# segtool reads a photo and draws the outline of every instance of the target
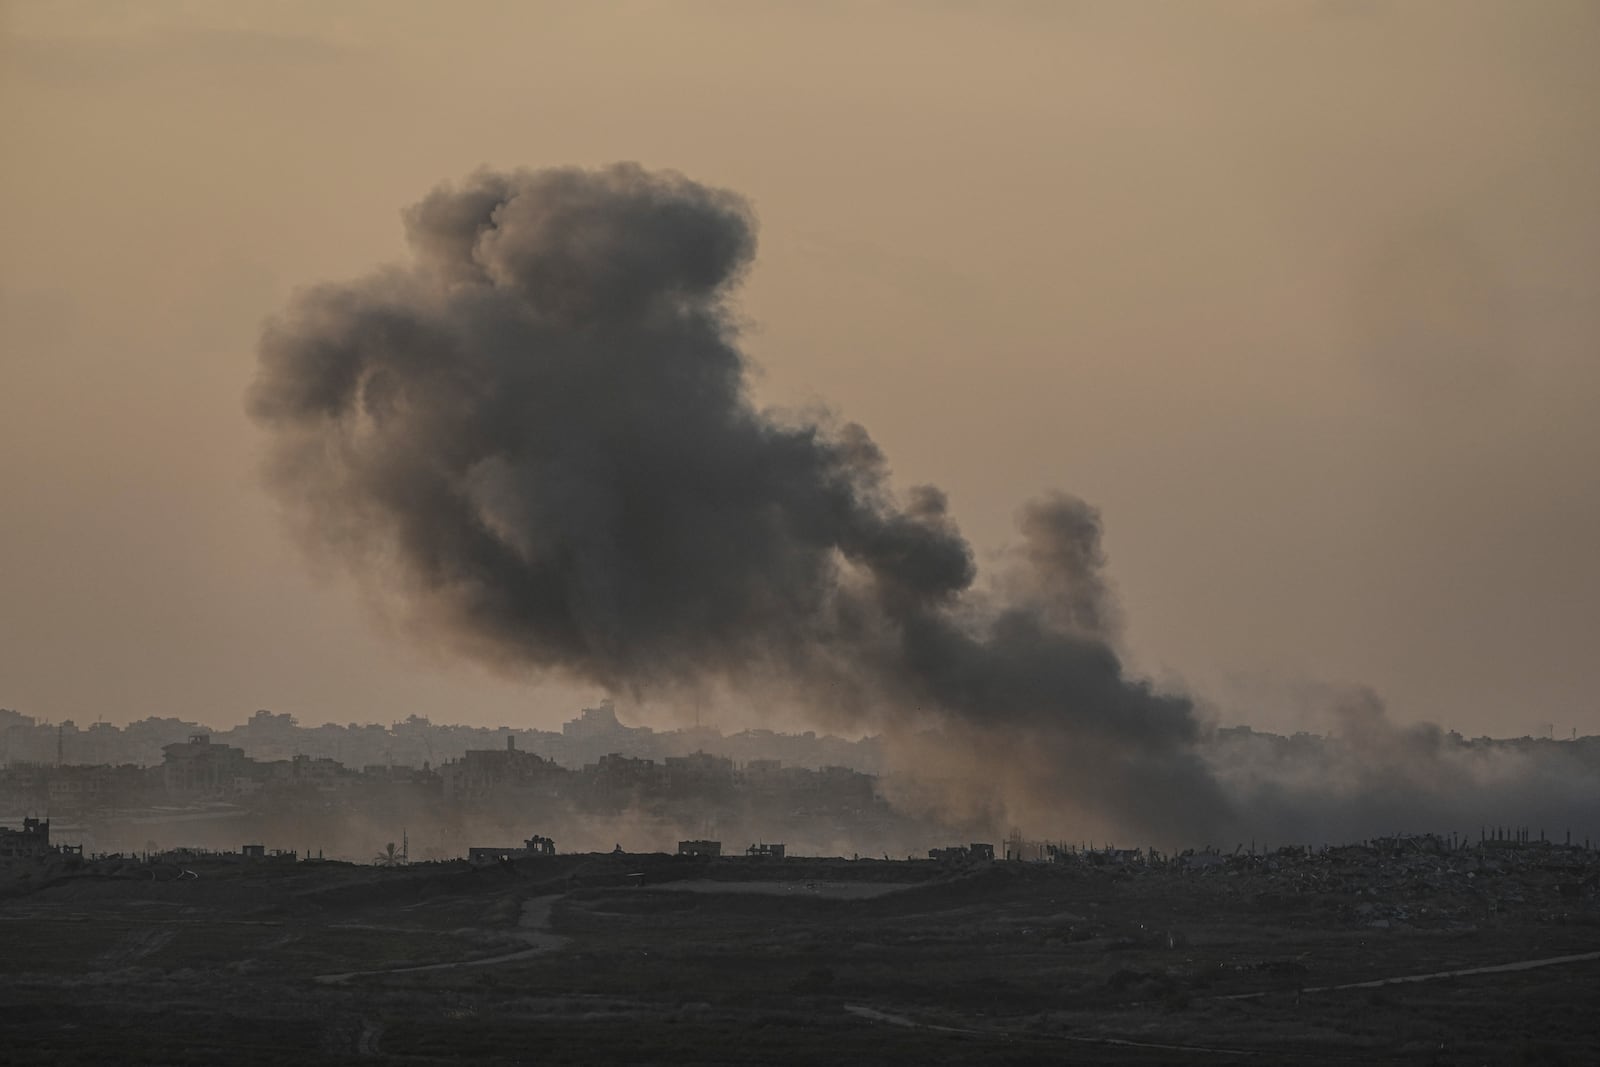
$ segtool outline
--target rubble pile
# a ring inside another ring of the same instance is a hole
[[[1536,841],[1485,841],[1470,846],[1433,835],[1395,837],[1322,849],[1285,848],[1272,853],[1221,855],[1214,853],[1186,854],[1156,865],[1234,894],[1249,894],[1264,911],[1301,907],[1309,901],[1345,925],[1379,929],[1396,928],[1469,929],[1511,911],[1549,920],[1600,915],[1600,852],[1583,847]]]

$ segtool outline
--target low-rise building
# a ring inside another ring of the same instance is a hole
[[[965,846],[958,845],[945,848],[937,848],[929,850],[929,858],[936,861],[953,862],[992,862],[994,858],[994,846],[989,843],[972,843]]]
[[[476,866],[480,866],[498,862],[540,856],[552,856],[556,854],[555,844],[552,838],[539,835],[534,835],[526,840],[522,847],[470,847],[468,851],[468,862]]]

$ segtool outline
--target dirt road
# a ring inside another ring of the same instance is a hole
[[[1505,973],[1530,970],[1550,966],[1600,960],[1600,952],[1585,953],[1426,973],[1391,977],[1327,986],[1302,988],[1299,992],[1305,994],[1367,988],[1486,974]],[[1270,990],[1224,996],[1216,999],[1238,1000],[1259,998],[1281,990]]]
[[[484,967],[529,958],[560,947],[568,941],[566,937],[549,932],[548,926],[551,907],[561,894],[532,898],[523,903],[522,911],[515,937],[530,947],[489,957],[395,968],[348,972],[315,976],[315,981],[325,984],[339,983],[358,977],[420,973],[468,967]]]

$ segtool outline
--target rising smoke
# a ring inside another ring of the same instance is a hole
[[[1475,840],[1483,826],[1518,824],[1559,841],[1568,830],[1582,840],[1600,833],[1600,766],[1589,743],[1567,744],[1541,739],[1494,742],[1467,739],[1429,723],[1395,723],[1378,694],[1365,687],[1304,683],[1297,687],[1317,730],[1288,737],[1237,730],[1216,732],[1202,743],[1206,759],[1240,809],[1250,812],[1234,829],[1247,837],[1269,842],[1345,842],[1378,835],[1427,830]]]
[[[892,489],[886,458],[861,426],[756,409],[728,300],[755,253],[755,227],[749,205],[737,195],[626,163],[600,170],[486,171],[434,191],[404,214],[413,263],[302,292],[266,330],[249,407],[270,440],[269,483],[308,542],[384,593],[410,625],[468,655],[505,670],[555,669],[628,694],[716,684],[754,692],[780,684],[822,710],[903,738],[906,755],[997,796],[1004,814],[1042,827],[1091,816],[1104,825],[1191,838],[1227,817],[1228,802],[1195,750],[1200,731],[1191,703],[1128,676],[1113,646],[1117,626],[1103,577],[1099,516],[1080,500],[1054,494],[1021,510],[1022,543],[1003,574],[982,577],[937,488]]]

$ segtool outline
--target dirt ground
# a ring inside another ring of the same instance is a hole
[[[556,856],[475,869],[459,862],[384,869],[333,863],[197,862],[178,872],[136,864],[45,868],[0,879],[0,1034],[6,1063],[611,1063],[1592,1063],[1600,1043],[1600,908],[1590,856],[1527,853],[1491,863],[1361,854],[1319,863],[1237,862],[1207,870],[995,863],[968,867],[868,860],[687,860],[665,856]]]

